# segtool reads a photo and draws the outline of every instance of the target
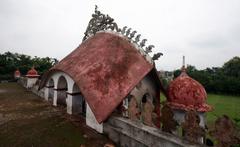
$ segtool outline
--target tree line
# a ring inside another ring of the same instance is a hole
[[[240,57],[236,56],[231,59],[225,63],[222,67],[217,67],[207,68],[202,70],[198,70],[195,66],[191,65],[187,65],[187,71],[188,75],[201,83],[205,87],[206,91],[210,93],[225,94],[236,95],[240,95]],[[41,58],[36,56],[32,57],[24,54],[13,53],[9,52],[4,52],[6,53],[0,54],[0,81],[5,80],[14,80],[14,73],[16,69],[19,69],[22,75],[26,75],[28,70],[34,67],[38,72],[41,75],[49,69],[59,61],[54,58],[47,57]],[[180,75],[182,69],[174,70],[174,78]],[[162,79],[165,87],[167,87],[168,83],[166,83],[166,80]]]
[[[205,87],[206,91],[210,93],[223,94],[236,95],[240,95],[240,57],[236,56],[231,59],[225,63],[222,67],[217,67],[207,68],[203,70],[197,70],[195,66],[189,65],[187,67],[187,72],[189,76],[193,78],[199,82]],[[178,70],[174,71],[174,78],[175,78],[180,75],[181,71],[179,68]]]
[[[16,69],[19,69],[22,75],[26,75],[29,69],[30,70],[34,65],[34,68],[39,72],[37,73],[41,75],[49,69],[56,63],[58,62],[58,60],[54,58],[47,57],[41,58],[36,56],[32,57],[24,54],[13,53],[9,52],[4,52],[6,53],[0,54],[0,81],[4,80],[8,80],[9,81],[14,80],[14,71],[15,73]]]

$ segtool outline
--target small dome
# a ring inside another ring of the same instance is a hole
[[[34,68],[33,66],[27,73],[26,77],[33,77],[31,78],[35,77],[39,77],[38,73]]]
[[[15,78],[16,77],[20,77],[21,74],[19,70],[17,69],[14,73]]]
[[[207,104],[206,105],[207,94],[204,88],[200,83],[188,76],[186,72],[185,73],[185,69],[183,66],[183,70],[180,76],[178,77],[169,84],[168,91],[168,103],[170,107],[174,109],[187,110],[195,110],[199,112],[204,112],[209,111],[213,108]]]

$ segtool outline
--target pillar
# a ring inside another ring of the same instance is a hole
[[[57,89],[54,89],[54,93],[53,102],[53,106],[57,106]]]
[[[45,87],[44,95],[44,99],[47,101],[48,101],[49,93],[49,88],[47,87]]]
[[[68,114],[72,114],[72,110],[73,100],[73,96],[69,94],[67,94],[66,105],[67,103],[67,112]]]
[[[68,93],[67,100],[66,99],[67,107],[67,113],[70,114],[78,114],[83,113],[82,111],[84,103],[83,102],[83,96],[79,93]]]

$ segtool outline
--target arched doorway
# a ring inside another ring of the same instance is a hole
[[[50,79],[48,85],[49,90],[48,91],[48,99],[51,103],[53,101],[54,95],[54,80],[52,79]]]
[[[146,93],[142,96],[141,103],[141,109],[143,112],[144,106],[147,102],[149,102],[153,104],[153,99],[151,95],[152,94]]]
[[[65,77],[63,76],[62,76],[58,79],[57,90],[57,104],[61,105],[66,106],[67,90],[68,90],[67,81]]]
[[[146,125],[151,126],[155,126],[156,124],[156,119],[155,121],[156,116],[157,116],[155,112],[155,108],[154,104],[155,102],[152,95],[148,93],[147,93],[143,95],[141,102],[141,121]]]
[[[79,89],[79,88],[76,83],[74,83],[72,97],[72,112],[75,114],[80,114],[85,117],[86,115],[86,103],[84,98],[82,94]]]

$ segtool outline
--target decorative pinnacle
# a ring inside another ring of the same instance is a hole
[[[185,61],[185,56],[183,56],[183,61],[182,62],[183,66],[182,64],[182,70],[181,68],[182,72],[186,72]]]
[[[140,41],[141,34],[138,34],[136,37],[134,42],[137,43]]]
[[[126,32],[126,36],[127,38],[130,33],[131,31],[131,28],[129,28]]]
[[[141,49],[143,47],[144,47],[147,40],[148,39],[143,39],[140,44]]]
[[[146,47],[145,52],[148,53],[152,52],[152,48],[156,47],[153,45],[148,45],[150,46]]]
[[[185,67],[185,56],[183,56],[183,67]]]
[[[121,29],[121,34],[123,34],[124,35],[127,28],[127,26],[124,26],[122,30]]]
[[[95,5],[95,14],[98,10],[97,9],[99,8],[97,7],[99,6]]]
[[[157,53],[153,55],[152,60],[157,60],[161,57],[160,56],[164,55],[161,53]]]
[[[135,35],[137,32],[138,31],[133,31],[130,35],[129,39],[132,39]]]
[[[113,18],[112,18],[108,15],[102,13],[98,10],[98,6],[96,4],[95,6],[95,12],[92,16],[91,20],[90,20],[86,30],[84,34],[83,41],[87,39],[91,36],[96,34],[98,31],[107,30],[111,29],[113,31],[117,31],[118,33],[119,29],[116,23],[115,23]]]

